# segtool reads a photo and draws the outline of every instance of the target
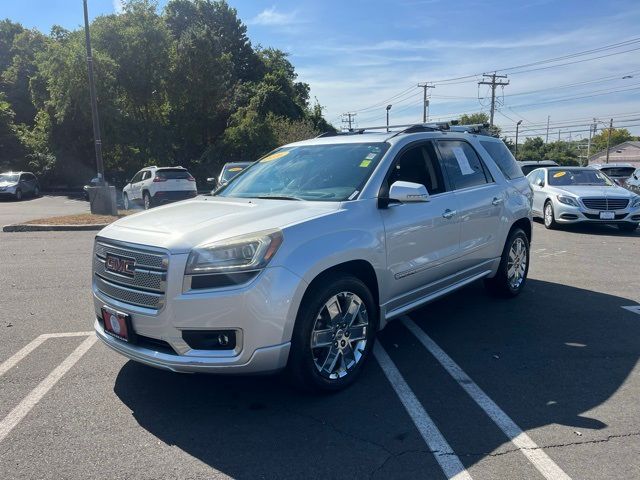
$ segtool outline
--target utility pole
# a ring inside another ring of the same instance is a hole
[[[546,139],[545,143],[547,143],[548,145],[549,139],[549,131],[550,115],[548,115],[547,123],[546,134]]]
[[[424,83],[420,83],[416,86],[423,88],[424,92],[423,93],[423,123],[426,123],[428,119],[428,115],[429,103],[428,94],[427,90],[430,88],[435,88],[434,84],[433,86],[428,84],[430,83],[426,82]]]
[[[101,139],[99,119],[98,113],[94,77],[92,53],[89,28],[87,0],[83,0],[84,14],[85,32],[87,60],[90,97],[93,128],[97,170],[98,176],[98,185],[104,186],[104,170],[101,145]]]
[[[522,122],[522,120],[520,120],[516,123],[516,127],[515,146],[515,154],[514,156],[517,161],[518,143],[518,139],[519,127]]]
[[[357,114],[353,112],[342,113],[342,122],[343,124],[347,123],[348,125],[348,130],[352,130],[352,125],[354,121],[354,119]]]
[[[483,78],[484,77],[490,78],[490,81],[485,80],[478,82],[478,85],[491,85],[491,100],[490,121],[490,125],[492,128],[494,124],[495,102],[495,94],[497,86],[504,86],[509,85],[509,81],[504,82],[496,79],[502,79],[508,77],[505,75],[497,75],[495,71],[493,74],[483,74]]]
[[[596,119],[595,117],[593,120],[593,124],[589,126],[589,136],[587,148],[587,163],[590,156],[590,151],[591,145],[592,135],[595,135],[597,126]]]
[[[606,164],[610,163],[609,162],[609,155],[610,143],[613,126],[613,118],[611,118],[610,121],[608,132],[607,141],[606,160]]]

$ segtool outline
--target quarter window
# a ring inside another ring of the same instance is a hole
[[[438,147],[441,154],[442,160],[450,182],[455,189],[462,189],[482,185],[493,182],[491,175],[486,169],[475,151],[467,142],[450,140],[452,141],[437,141]]]
[[[480,143],[489,154],[492,159],[496,164],[504,176],[508,179],[513,179],[525,176],[524,175],[520,167],[511,153],[504,143],[501,141],[484,141],[480,140]]]
[[[430,195],[441,193],[446,190],[444,184],[443,177],[432,143],[427,143],[412,147],[405,151],[394,165],[390,173],[388,182],[389,186],[398,181],[403,181],[421,184],[425,186]]]

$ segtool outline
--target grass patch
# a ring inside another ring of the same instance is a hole
[[[123,211],[125,210],[119,210],[117,216],[105,215],[99,215],[87,213],[83,214],[70,215],[38,219],[30,220],[22,223],[28,224],[43,225],[80,225],[103,224],[111,223],[125,216],[135,213],[137,212],[133,210]]]

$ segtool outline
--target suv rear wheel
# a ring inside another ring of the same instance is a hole
[[[148,192],[144,192],[143,195],[143,201],[144,209],[147,210],[151,208],[152,208],[152,203],[150,195]]]
[[[503,251],[497,274],[492,278],[485,279],[485,285],[489,291],[500,296],[507,297],[515,297],[521,292],[526,282],[528,272],[530,255],[529,248],[529,240],[523,230],[516,228],[511,233],[508,238]]]
[[[316,284],[304,298],[299,311],[292,338],[291,350],[288,363],[288,373],[295,386],[304,390],[325,391],[336,391],[346,387],[355,381],[372,350],[378,323],[377,309],[372,294],[362,281],[350,275],[333,275]]]

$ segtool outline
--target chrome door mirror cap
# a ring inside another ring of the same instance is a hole
[[[429,193],[424,185],[411,182],[401,181],[396,181],[391,186],[389,192],[389,200],[396,201],[403,203],[408,203],[425,202],[429,201]]]

